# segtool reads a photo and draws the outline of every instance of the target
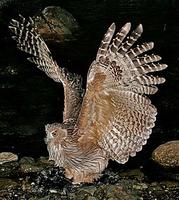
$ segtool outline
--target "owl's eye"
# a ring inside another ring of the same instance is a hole
[[[57,136],[57,131],[56,130],[52,132],[52,134],[54,137]]]

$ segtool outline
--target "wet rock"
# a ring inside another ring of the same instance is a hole
[[[18,183],[16,181],[9,179],[0,179],[0,189],[3,190],[14,189],[18,187]]]
[[[49,157],[45,157],[41,156],[37,161],[39,164],[43,164],[49,166],[54,166],[54,162],[50,160],[49,161]]]
[[[152,159],[161,166],[168,169],[169,168],[178,168],[179,166],[179,140],[175,140],[177,141],[171,141],[161,145],[154,150],[152,154]]]
[[[1,152],[0,155],[0,164],[2,164],[8,162],[17,161],[18,160],[18,156],[15,154],[11,152]]]
[[[44,197],[41,198],[37,197],[32,197],[28,200],[52,200],[50,199],[55,200],[62,200],[62,197],[61,199],[60,195],[56,194],[58,195],[48,195]]]
[[[43,171],[45,168],[50,166],[51,165],[53,164],[50,162],[48,162],[48,160],[44,158],[39,159],[36,163],[35,160],[33,158],[29,157],[24,157],[20,160],[19,164],[20,162],[20,165],[19,169],[21,173],[35,173]]]
[[[0,166],[0,177],[2,178],[6,178],[18,176],[18,171],[19,163],[14,161],[12,162],[8,162],[1,165]]]
[[[177,199],[179,195],[179,190],[178,183],[174,182],[166,181],[162,182],[153,182],[150,184],[148,189],[143,192],[142,193],[143,198],[146,199],[161,199],[166,200]]]
[[[170,189],[168,188],[175,189],[173,188],[179,189],[179,182],[173,181],[164,181],[160,182],[160,185],[165,188],[167,188]]]
[[[65,178],[64,174],[64,170],[60,168],[51,166],[48,161],[47,157],[42,157],[36,160],[29,157],[25,157],[20,160],[20,165],[23,164],[28,163],[32,165],[36,164],[37,165],[43,164],[48,166],[39,172],[34,172],[20,177],[16,176],[15,180],[7,179],[0,179],[0,199],[13,199],[14,196],[16,199],[45,200],[53,199],[56,200],[66,199],[83,200],[129,200],[156,199],[160,199],[161,195],[167,200],[172,199],[178,196],[179,192],[179,184],[175,181],[167,181],[147,183],[143,180],[136,180],[134,176],[123,179],[119,176],[118,183],[112,184],[108,183],[104,183],[100,181],[92,184],[87,184],[73,185],[70,181]],[[2,186],[3,183],[6,186]]]
[[[48,6],[50,7],[46,7],[39,15],[35,17],[35,23],[37,27],[38,32],[40,33],[45,40],[53,42],[62,42],[72,40],[75,38],[73,33],[77,33],[79,29],[79,26],[75,18],[69,12],[64,9],[63,9],[60,7],[52,6]]]
[[[143,180],[144,178],[144,173],[139,169],[134,169],[130,170],[126,170],[122,172],[119,173],[119,176],[125,178],[130,178],[138,180]]]
[[[34,164],[35,163],[35,159],[31,157],[24,157],[20,159],[19,163],[22,164]]]
[[[111,169],[108,169],[107,167],[103,173],[103,175],[100,179],[101,182],[108,184],[114,184],[118,183],[118,182],[120,179],[120,174],[119,176],[120,173],[119,172],[115,172]]]
[[[79,200],[85,200],[90,198],[91,197],[92,197],[90,193],[91,192],[89,192],[85,190],[82,189],[80,190],[76,193],[76,198],[74,199]],[[95,196],[94,198],[96,199]]]
[[[21,159],[19,163],[20,163],[20,167],[19,168],[21,169],[19,169],[21,173],[32,173],[37,172],[42,170],[44,168],[41,168],[41,166],[36,165],[35,160],[33,158],[29,157],[25,157]]]
[[[97,198],[92,196],[89,196],[85,199],[88,200],[99,200]]]
[[[80,196],[82,192],[83,193],[85,194],[85,193],[89,195],[87,196],[93,196],[94,192],[96,191],[96,187],[94,185],[92,186],[83,186],[82,189],[78,190],[78,192],[76,194]]]
[[[123,169],[116,172],[115,173],[112,169],[108,169],[108,167],[104,172],[104,174],[100,179],[101,182],[109,184],[114,184],[119,183],[119,180],[122,179],[127,179],[125,180],[131,179],[140,181],[144,180],[145,176],[143,172],[142,173],[141,169]]]
[[[42,157],[36,160],[30,157],[24,157],[20,160],[19,165],[19,172],[22,177],[23,177],[22,186],[23,190],[26,191],[35,193],[39,193],[39,195],[42,195],[43,193],[48,191],[48,193],[53,194],[59,193],[58,190],[63,188],[68,184],[72,184],[70,183],[72,182],[65,178],[64,174],[64,170],[58,167],[54,167],[54,162],[50,161],[49,162],[47,157]]]
[[[136,195],[131,194],[131,193],[126,191],[121,185],[103,185],[99,187],[94,193],[94,197],[96,197],[96,198],[101,200],[105,199],[112,200],[135,200],[140,198]]]
[[[145,183],[136,183],[138,184],[134,184],[133,187],[134,189],[139,190],[143,190],[148,188],[148,185]]]
[[[48,167],[43,169],[43,170],[38,173],[37,174],[34,180],[35,183],[40,186],[44,187],[46,189],[62,189],[66,187],[66,186],[70,184],[71,186],[71,181],[64,176],[64,169],[58,167],[54,167],[54,165]]]

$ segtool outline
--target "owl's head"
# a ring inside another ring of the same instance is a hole
[[[54,160],[56,165],[62,167],[63,167],[64,162],[65,158],[64,148],[63,145],[67,136],[67,130],[62,127],[62,124],[56,123],[52,123],[54,124],[48,124],[45,126],[46,136],[45,141],[47,145],[47,147],[49,154],[49,160]]]
[[[62,140],[63,141],[67,136],[67,132],[66,129],[63,129],[61,124],[59,123],[53,123],[51,124],[47,124],[45,127],[46,134],[46,138],[45,140],[47,144],[54,140],[58,140],[58,141],[60,144]]]

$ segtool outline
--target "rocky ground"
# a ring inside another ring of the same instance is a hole
[[[19,199],[39,200],[62,199],[91,200],[141,200],[145,199],[160,200],[166,200],[179,199],[179,173],[178,169],[179,155],[170,153],[178,149],[178,141],[173,141],[172,144],[174,148],[170,148],[165,156],[165,160],[160,158],[164,148],[168,148],[168,143],[164,144],[153,152],[153,158],[154,162],[149,163],[150,167],[142,166],[138,168],[119,168],[115,168],[111,165],[103,172],[103,176],[98,180],[92,184],[85,184],[73,185],[71,181],[64,176],[63,169],[54,166],[54,163],[49,161],[47,157],[41,157],[37,159],[30,157],[24,157],[17,161],[17,155],[10,153],[0,153],[0,159],[1,163],[0,168],[0,199],[8,200]]]

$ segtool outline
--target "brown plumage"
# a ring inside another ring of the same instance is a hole
[[[109,158],[123,164],[127,162],[130,156],[135,156],[137,152],[141,151],[143,145],[145,145],[150,135],[155,124],[157,110],[146,95],[156,93],[157,89],[156,85],[163,83],[166,79],[159,77],[154,77],[149,73],[165,69],[168,65],[156,63],[162,58],[157,55],[144,55],[142,54],[152,49],[154,45],[153,42],[145,43],[133,48],[132,46],[142,34],[143,29],[141,24],[126,39],[131,27],[131,23],[126,23],[114,37],[115,27],[114,22],[108,29],[100,45],[96,58],[92,63],[89,69],[87,79],[86,91],[83,98],[83,92],[80,75],[73,74],[62,68],[54,61],[48,48],[44,41],[36,31],[34,23],[32,19],[27,20],[20,15],[20,21],[12,20],[9,27],[14,34],[13,39],[17,40],[17,47],[33,56],[28,59],[34,63],[51,78],[55,81],[63,84],[65,96],[64,103],[63,122],[59,123],[49,124],[45,126],[47,147],[49,152],[49,159],[54,160],[57,166],[64,167],[66,176],[73,179],[73,183],[87,182],[91,182],[95,179],[98,179],[108,163]]]

